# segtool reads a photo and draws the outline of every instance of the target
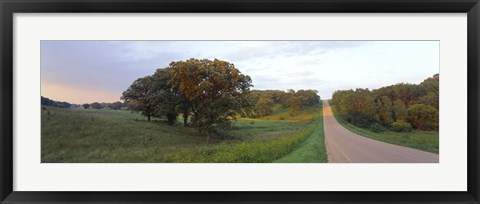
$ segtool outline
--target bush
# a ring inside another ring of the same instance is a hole
[[[198,126],[197,123],[197,118],[195,116],[191,116],[190,119],[190,125],[193,127],[197,127]]]
[[[350,112],[347,118],[347,121],[359,127],[365,128],[369,128],[372,123],[372,121],[370,118],[370,117],[363,113],[359,112],[352,112],[351,114]]]
[[[282,116],[278,118],[280,119],[278,120],[284,120],[286,119]]]
[[[368,128],[374,132],[382,132],[386,129],[384,127],[377,123],[374,123]]]
[[[391,129],[392,131],[401,132],[408,132],[412,131],[412,125],[410,123],[400,120],[397,121],[392,123],[391,124]]]
[[[408,119],[414,128],[424,130],[434,130],[438,129],[439,112],[433,107],[428,105],[420,104],[414,104],[408,108]]]

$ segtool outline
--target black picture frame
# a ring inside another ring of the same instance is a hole
[[[1,20],[1,53],[0,57],[1,69],[0,111],[1,115],[0,130],[0,199],[1,203],[160,203],[375,203],[479,203],[479,120],[479,95],[480,21],[480,7],[479,0],[323,0],[138,0],[75,0],[71,1],[63,0],[0,0]],[[25,192],[13,191],[13,114],[12,110],[14,105],[13,98],[13,13],[118,13],[137,13],[154,12],[177,13],[199,12],[228,13],[252,13],[256,12],[277,13],[309,13],[313,12],[344,13],[467,13],[468,33],[468,163],[467,169],[468,187],[467,192]]]

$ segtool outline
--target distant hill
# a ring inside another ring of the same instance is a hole
[[[41,105],[48,106],[52,106],[62,108],[69,108],[73,106],[75,104],[71,104],[67,102],[63,102],[55,101],[45,97],[41,96]]]

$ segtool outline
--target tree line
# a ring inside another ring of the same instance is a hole
[[[129,109],[129,108],[128,104],[125,104],[119,101],[111,103],[100,102],[86,103],[81,105],[77,104],[73,104],[68,102],[64,102],[56,101],[46,97],[41,96],[41,105],[46,106],[51,106],[61,108],[73,108],[82,107],[85,109],[90,109],[88,108],[95,109],[110,108],[114,110],[119,110],[123,108]]]
[[[128,105],[123,103],[119,101],[111,103],[101,103],[99,102],[87,103],[80,105],[85,109],[89,109],[89,108],[93,109],[97,109],[108,108],[115,110],[119,110],[123,108],[124,107],[127,109],[129,109],[129,107]]]
[[[351,123],[364,128],[369,128],[375,131],[381,131],[385,129],[390,129],[396,131],[409,131],[413,129],[424,130],[438,130],[439,122],[439,73],[426,79],[419,84],[402,83],[376,89],[371,91],[368,89],[344,90],[336,91],[332,97],[332,102],[336,109],[338,115],[342,118]]]
[[[248,95],[249,100],[255,105],[255,112],[249,117],[258,117],[265,116],[269,115],[273,113],[273,108],[275,104],[280,104],[284,107],[287,108],[291,115],[295,114],[302,110],[306,107],[311,107],[320,103],[320,97],[316,90],[299,90],[297,91],[290,89],[286,91],[280,90],[252,90]]]
[[[41,105],[50,106],[52,106],[60,108],[69,108],[73,105],[67,102],[65,102],[55,101],[50,99],[46,97],[41,96]]]

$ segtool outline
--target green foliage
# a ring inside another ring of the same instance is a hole
[[[398,99],[394,101],[392,109],[393,116],[396,122],[397,121],[402,120],[406,120],[408,116],[408,114],[407,109],[404,103],[399,99]]]
[[[257,115],[260,116],[264,116],[269,115],[273,112],[273,108],[274,103],[271,97],[262,97],[261,98],[260,97],[256,103],[255,108]]]
[[[157,69],[153,76],[153,86],[154,90],[152,94],[155,101],[154,112],[153,114],[158,117],[165,117],[170,125],[173,125],[176,119],[180,112],[187,111],[186,115],[184,117],[187,121],[189,115],[187,110],[182,110],[187,108],[186,101],[181,95],[179,90],[177,88],[173,87],[171,83],[172,77],[170,68],[164,68],[162,69]],[[183,108],[181,111],[180,108]]]
[[[55,101],[45,97],[41,96],[41,105],[52,106],[60,108],[69,108],[73,105],[67,102],[63,102]]]
[[[385,87],[370,91],[366,89],[346,90],[334,92],[331,103],[337,107],[337,113],[348,122],[360,127],[372,129],[373,123],[378,123],[387,129],[394,121],[407,121],[411,123],[414,129],[429,130],[433,130],[438,129],[438,110],[439,76],[438,74],[425,80],[418,85],[414,84],[402,83]],[[381,130],[375,126],[374,130]],[[421,104],[424,106],[416,106],[416,104]]]
[[[185,61],[181,61],[171,62],[168,67],[159,69],[151,76],[147,76],[136,80],[123,94],[122,99],[131,105],[132,110],[140,112],[150,119],[151,116],[162,117],[166,117],[171,126],[175,123],[177,116],[181,114],[183,118],[184,126],[188,126],[188,119],[191,115],[190,124],[199,128],[201,134],[207,136],[207,143],[209,142],[211,134],[215,126],[227,123],[235,119],[239,115],[247,115],[254,107],[246,97],[251,86],[251,77],[244,75],[231,63],[216,59],[212,61],[207,59],[200,60],[196,59],[190,59]],[[259,105],[264,107],[263,112],[267,113],[270,111],[267,107],[272,104],[268,101],[263,101]]]
[[[295,115],[302,111],[306,108],[315,106],[320,104],[320,96],[318,96],[318,92],[315,90],[300,90],[296,91],[291,89],[286,92],[279,90],[254,90],[249,92],[247,96],[248,100],[255,104],[255,113],[252,115],[248,115],[251,117],[258,117],[267,116],[273,113],[273,108],[275,104],[280,104],[284,107],[289,109],[290,115]]]
[[[90,107],[94,109],[99,109],[103,108],[102,104],[98,103],[99,102],[95,102],[90,105]]]
[[[171,80],[173,87],[178,89],[190,106],[195,117],[195,123],[202,134],[207,136],[207,144],[209,141],[211,132],[213,128],[214,124],[230,121],[235,119],[237,115],[244,115],[251,110],[253,106],[245,97],[251,86],[251,77],[242,74],[234,65],[228,62],[216,59],[212,61],[205,59],[203,60],[191,59],[184,61],[179,61],[170,63],[172,79]]]
[[[400,120],[397,121],[392,123],[391,124],[391,130],[397,132],[411,132],[412,130],[412,125],[410,123]]]
[[[356,89],[355,91],[351,90],[345,91],[336,91],[333,95],[333,100],[339,103],[335,105],[338,107],[340,115],[344,118],[349,122],[362,127],[368,128],[371,123],[375,121],[376,109],[374,99],[371,93],[368,89]]]
[[[112,103],[107,106],[114,110],[118,110],[122,108],[123,107],[123,103],[118,101],[113,103]]]
[[[433,107],[428,105],[420,104],[414,104],[408,108],[408,116],[409,114],[408,120],[412,125],[414,128],[424,130],[438,130],[438,120],[439,114],[437,110]]]
[[[420,98],[420,99],[419,103],[432,106],[439,110],[439,74],[434,75],[434,76],[427,79],[423,81],[420,85],[422,88],[427,94]]]
[[[293,97],[299,98],[299,100],[302,106],[309,106],[309,107],[317,105],[320,103],[320,97],[317,90],[305,90],[301,89],[297,91],[296,91]]]
[[[379,116],[379,120],[383,123],[385,124],[389,124],[393,122],[393,105],[390,98],[386,96],[382,96],[379,100],[378,99],[376,104],[377,110],[377,112]]]
[[[392,87],[395,98],[401,100],[403,104],[408,105],[409,105],[417,98],[419,98],[419,96],[423,95],[421,89],[418,85],[405,83],[402,83],[391,86]]]
[[[420,98],[418,102],[419,104],[423,104],[431,106],[437,109],[438,111],[439,107],[439,96],[437,92],[429,92],[424,96]]]
[[[302,106],[301,103],[300,98],[296,97],[291,97],[287,100],[287,104],[289,112],[291,116],[295,115],[296,113],[302,110]],[[294,94],[293,92],[292,95]]]
[[[131,110],[139,112],[148,118],[149,122],[155,111],[155,107],[158,102],[156,99],[154,83],[154,80],[152,76],[145,76],[147,77],[140,78],[134,81],[132,85],[125,91],[123,93],[121,98],[130,106]]]
[[[378,123],[374,123],[370,125],[369,129],[373,131],[374,132],[381,132],[385,131],[385,128],[379,124]]]
[[[290,89],[287,93],[289,94],[289,98],[286,100],[286,104],[289,108],[290,114],[295,114],[304,109],[304,107],[309,107],[317,105],[320,103],[320,96],[317,95],[318,91],[314,90],[299,90],[295,92],[295,91]]]

